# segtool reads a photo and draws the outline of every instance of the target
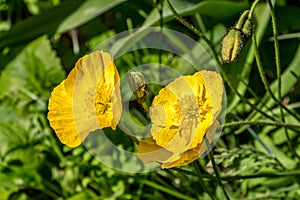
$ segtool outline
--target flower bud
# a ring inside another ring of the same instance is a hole
[[[221,43],[221,52],[222,60],[226,63],[235,62],[244,46],[248,39],[251,37],[253,29],[253,23],[252,19],[249,15],[249,10],[245,10],[234,27],[230,29],[224,37]]]
[[[244,45],[244,35],[241,30],[233,28],[228,31],[228,32],[224,37],[221,43],[221,52],[222,60],[226,63],[235,62],[241,51]]]
[[[242,31],[245,36],[245,38],[246,40],[251,37],[253,30],[253,20],[251,18],[247,18],[244,23],[241,30],[242,30]]]
[[[139,99],[144,97],[146,92],[145,89],[147,83],[142,73],[141,72],[137,72],[133,71],[129,73],[128,77],[128,81],[131,89],[137,98]]]

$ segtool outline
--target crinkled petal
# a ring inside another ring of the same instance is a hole
[[[139,143],[138,148],[138,157],[145,163],[154,162],[158,161],[159,162],[163,162],[172,156],[172,153],[161,147],[156,144],[152,137],[149,137]]]
[[[218,120],[215,120],[214,122],[209,128],[207,132],[205,137],[206,137],[207,140],[202,143],[201,148],[200,150],[199,155],[202,155],[207,151],[211,150],[212,146],[211,145],[215,137],[215,134],[220,124]]]
[[[213,104],[212,106],[212,101],[210,93],[205,81],[201,75],[200,76],[200,72],[196,72],[192,77],[189,77],[189,80],[193,79],[192,80],[197,83],[193,83],[193,86],[196,91],[198,99],[206,103],[202,106],[200,106],[203,111],[200,111],[199,116],[201,117],[205,112],[205,117],[198,122],[197,126],[197,130],[195,134],[193,132],[193,139],[190,145],[189,144],[189,149],[192,149],[197,147],[199,143],[202,143],[204,137],[208,129],[213,122],[213,115],[211,111]],[[189,82],[192,84],[192,81]]]
[[[160,91],[158,95],[154,99],[150,110],[150,114],[152,123],[151,132],[152,138],[142,141],[139,146],[139,152],[145,150],[145,142],[148,146],[147,152],[151,152],[151,158],[147,160],[147,154],[143,155],[143,160],[152,161],[157,161],[162,163],[162,168],[168,168],[185,165],[194,161],[202,154],[209,150],[207,141],[210,145],[214,138],[215,133],[219,125],[217,118],[222,108],[223,87],[221,78],[219,74],[211,71],[204,70],[194,74],[193,76],[183,76],[176,79]],[[160,152],[168,152],[168,156],[160,157]],[[206,134],[208,141],[204,140]]]
[[[152,105],[150,108],[150,114],[153,125],[154,124],[162,126],[167,127],[173,126],[180,123],[180,116],[174,115],[175,112],[176,114],[176,107],[178,103],[177,98],[172,91],[168,88],[165,88],[161,89],[158,95],[153,100]],[[152,133],[153,136],[156,133]]]
[[[55,131],[59,139],[62,143],[67,145],[71,147],[75,147],[81,144],[81,140],[77,132],[77,130],[74,122],[74,118],[72,110],[73,110],[72,106],[72,98],[70,97],[65,89],[64,85],[64,81],[59,85],[52,91],[48,106],[49,111],[47,116],[51,126]]]
[[[109,54],[102,51],[96,51],[79,59],[65,81],[64,81],[54,89],[49,100],[49,109],[48,118],[52,127],[61,141],[65,144],[71,147],[78,146],[87,136],[91,132],[97,129],[107,127],[116,128],[116,125],[119,121],[122,110],[122,105],[119,84],[120,78],[112,58]],[[64,113],[68,113],[68,124],[67,122],[63,124],[56,122],[62,120],[66,117]],[[69,126],[73,128],[65,128]],[[60,101],[55,100],[60,98]]]
[[[172,162],[163,162],[162,167],[163,168],[170,168],[178,166],[183,166],[188,164],[194,161],[199,158],[199,153],[201,146],[201,144],[197,144],[199,145],[195,148],[189,150],[183,153],[180,157],[180,158]]]
[[[217,72],[205,70],[202,70],[195,74],[195,76],[199,76],[200,73],[203,79],[204,79],[207,87],[207,91],[209,92],[211,98],[213,114],[214,118],[215,119],[219,114],[222,109],[222,102],[224,89],[223,88],[222,79],[220,75]]]

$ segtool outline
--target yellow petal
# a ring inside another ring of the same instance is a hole
[[[142,141],[140,141],[138,148],[138,156],[144,163],[155,162],[155,161],[162,162],[166,160],[173,155],[172,154],[172,153],[157,145],[155,141],[154,141],[152,137],[149,137]]]
[[[89,133],[99,128],[110,127],[114,130],[121,116],[122,106],[119,84],[120,78],[112,58],[109,54],[102,51],[96,51],[79,59],[65,81],[64,81],[54,89],[49,100],[49,107],[48,118],[51,126],[55,131],[60,140],[65,144],[71,147],[77,146],[87,137]],[[64,120],[65,116],[68,119],[66,123],[62,124],[57,121]]]
[[[213,124],[211,125],[206,134],[206,137],[207,141],[203,141],[201,147],[199,154],[200,156],[204,154],[207,150],[211,150],[212,146],[211,145],[214,139],[215,134],[220,124],[218,120],[215,120]],[[208,145],[207,143],[208,141]]]
[[[209,144],[213,141],[215,133],[219,125],[217,117],[222,108],[223,87],[221,77],[215,72],[204,70],[189,76],[183,76],[176,79],[160,91],[153,101],[150,110],[150,115],[152,123],[151,132],[152,138],[142,141],[139,146],[140,151],[145,151],[147,145],[148,149],[147,152],[152,151],[148,160],[146,153],[141,160],[147,160],[147,162],[158,161],[162,163],[162,168],[168,168],[185,165],[195,160],[208,149],[204,139],[206,133]],[[167,156],[160,158],[160,152],[168,152]]]
[[[217,72],[205,70],[204,70],[197,72],[196,75],[201,74],[202,78],[204,79],[211,97],[214,120],[216,118],[222,109],[222,102],[224,89],[223,88],[222,79],[220,75]]]
[[[150,111],[151,120],[153,124],[151,131],[152,136],[159,146],[165,147],[166,149],[175,153],[179,154],[189,149],[195,148],[198,144],[202,142],[204,136],[212,122],[212,112],[209,111],[212,106],[207,86],[200,73],[199,75],[187,76],[183,76],[176,79],[160,91],[158,95],[154,99]],[[195,116],[201,115],[202,109],[205,111],[205,116],[200,120]],[[200,105],[200,101],[203,101],[204,105]],[[179,145],[182,148],[174,148]],[[194,110],[189,109],[194,106]],[[195,113],[186,113],[191,111]],[[176,153],[173,149],[177,149]],[[198,127],[192,129],[191,127]],[[207,108],[207,111],[204,109]],[[161,118],[165,117],[165,119]]]
[[[150,113],[151,119],[153,123],[154,124],[167,127],[172,126],[175,124],[179,125],[180,121],[180,116],[174,115],[176,112],[178,101],[177,103],[177,98],[171,90],[168,87],[161,89],[158,95],[153,99],[152,105],[150,108]],[[156,133],[152,133],[153,135]]]
[[[162,168],[170,168],[178,166],[183,166],[188,164],[194,161],[199,158],[199,151],[201,147],[201,144],[197,144],[199,145],[195,148],[189,150],[183,153],[180,158],[173,162],[165,162],[162,164]]]
[[[72,111],[72,98],[68,95],[66,89],[65,91],[64,82],[66,81],[64,81],[59,85],[52,91],[48,106],[49,111],[47,116],[51,126],[55,131],[59,139],[63,144],[67,144],[68,146],[73,147],[78,146],[81,142],[81,140],[77,132]]]
[[[195,90],[198,98],[198,101],[204,105],[200,106],[199,118],[203,118],[196,125],[197,127],[195,133],[193,131],[193,138],[191,144],[190,144],[188,149],[193,149],[197,147],[199,143],[202,143],[205,135],[208,129],[213,122],[212,106],[212,101],[209,89],[207,86],[206,82],[198,71],[191,77],[189,77],[190,85],[191,83]]]

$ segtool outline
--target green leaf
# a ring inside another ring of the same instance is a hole
[[[23,45],[29,42],[35,38],[45,34],[53,35],[56,31],[57,27],[62,23],[64,19],[77,9],[78,6],[84,2],[83,0],[69,0],[63,2],[58,6],[48,10],[37,16],[29,18],[26,20],[19,23],[14,26],[8,31],[0,33],[0,51],[4,48]]]
[[[91,197],[85,192],[82,192],[78,193],[68,198],[67,200],[83,200],[88,199]]]
[[[49,41],[46,36],[44,36],[37,39],[31,43],[13,60],[8,64],[5,70],[3,70],[0,79],[0,98],[8,97],[13,99],[17,99],[17,97],[22,97],[27,103],[32,102],[36,102],[42,106],[42,109],[45,109],[45,102],[49,96],[49,92],[53,87],[53,85],[57,85],[65,76],[65,74],[60,63],[60,60],[56,57],[56,53],[52,49]]]
[[[224,21],[231,18],[239,13],[243,10],[247,8],[247,4],[238,2],[226,1],[203,1],[197,4],[192,3],[188,1],[172,0],[171,3],[177,13],[181,16],[188,16],[192,15],[197,14],[208,16],[216,18],[220,21]],[[145,27],[153,26],[158,24],[160,20],[160,13],[156,7],[148,16],[143,25]],[[175,18],[165,3],[164,5],[163,13],[164,23],[165,23]]]
[[[66,18],[59,26],[57,30],[57,33],[62,33],[79,26],[87,22],[101,14],[114,7],[126,1],[127,0],[88,0],[83,3],[78,9]]]
[[[36,165],[36,161],[40,159],[32,155],[37,155],[33,149],[28,150],[29,147],[41,139],[47,137],[45,133],[43,136],[45,125],[40,123],[46,119],[45,115],[40,115],[41,112],[45,112],[47,107],[47,102],[51,88],[56,85],[66,76],[60,64],[60,60],[56,56],[55,52],[51,48],[50,43],[46,36],[43,36],[34,41],[24,48],[22,52],[13,60],[9,63],[5,70],[3,70],[0,79],[0,97],[1,101],[0,110],[0,118],[2,119],[0,122],[0,140],[3,142],[0,148],[1,157],[11,156],[8,158],[18,160],[19,158],[26,163],[27,160],[29,164]],[[26,153],[28,156],[28,160],[25,155]]]
[[[284,167],[288,169],[292,169],[296,167],[297,163],[297,160],[292,159],[285,154],[282,150],[275,145],[273,140],[271,140],[271,138],[266,135],[261,135],[260,138],[272,151]],[[256,140],[255,143],[255,145],[257,148],[258,149],[264,152],[265,152],[265,148],[264,150]],[[268,153],[267,151],[266,153]]]
[[[0,188],[0,194],[1,192],[0,200],[5,200],[9,199],[10,195],[13,193],[18,191],[18,189],[16,186],[14,189],[10,188],[9,189],[5,188]],[[4,180],[0,178],[1,182],[2,181]]]
[[[48,10],[44,12],[40,15],[30,18],[13,26],[10,30],[6,32],[0,33],[0,50],[4,48],[14,46],[18,46],[26,43],[37,37],[38,37],[44,34],[48,34],[51,36],[57,33],[63,33],[71,29],[79,26],[87,22],[115,6],[125,1],[126,0],[91,0],[87,1],[79,0],[69,0],[63,2],[58,6]]]

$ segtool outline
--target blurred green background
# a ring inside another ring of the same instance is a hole
[[[225,199],[224,193],[218,182],[210,158],[200,158],[199,162],[183,167],[138,174],[123,173],[105,166],[91,155],[83,146],[71,149],[61,144],[46,119],[48,99],[53,88],[63,80],[79,58],[93,50],[102,41],[120,32],[142,27],[163,27],[176,30],[189,36],[203,44],[199,37],[177,21],[164,2],[151,0],[0,0],[0,199],[67,199],[71,200],[92,199]],[[300,94],[300,2],[296,0],[274,0],[276,21],[278,32],[282,87],[281,88],[281,100],[287,109],[280,114],[281,107],[265,89],[257,68],[252,41],[247,43],[236,63],[222,65],[234,88],[261,111],[254,110],[225,83],[227,95],[227,115],[222,134],[213,152],[223,186],[231,199],[300,199],[300,128],[299,120]],[[189,0],[170,0],[176,11],[195,27],[204,33],[211,42],[216,52],[220,52],[220,41],[228,29],[234,25],[242,11],[251,7],[251,1]],[[273,31],[269,8],[265,0],[260,2],[255,11],[255,32],[266,77],[272,91],[277,98],[278,93]],[[121,76],[139,64],[154,61],[173,66],[179,71],[184,69],[181,59],[167,52],[161,52],[158,60],[158,51],[134,51],[116,62]],[[137,147],[123,134],[112,137],[115,144],[133,150]],[[269,119],[261,112],[274,118]]]

